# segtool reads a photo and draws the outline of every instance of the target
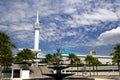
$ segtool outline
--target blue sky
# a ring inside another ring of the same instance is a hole
[[[0,31],[4,31],[5,32],[11,37],[12,41],[16,44],[17,48],[33,48],[34,40],[34,26],[36,18],[36,12],[39,11],[40,19],[40,28],[41,26],[40,33],[40,49],[42,50],[43,54],[49,53],[51,51],[56,50],[56,48],[60,48],[70,50],[74,52],[76,52],[80,54],[88,54],[90,50],[95,50],[100,55],[109,55],[113,50],[113,46],[118,43],[120,43],[120,0],[0,0]]]

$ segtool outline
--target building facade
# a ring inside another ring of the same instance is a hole
[[[96,58],[103,64],[112,64],[112,56],[107,56],[95,55],[91,55]],[[67,56],[68,58],[69,54],[62,54],[64,63],[67,64],[71,63],[70,62],[70,60],[69,62]],[[76,54],[77,58],[78,56],[82,62],[83,63],[85,63],[85,58],[87,55]]]

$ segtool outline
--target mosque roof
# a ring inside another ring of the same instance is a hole
[[[78,53],[73,51],[67,50],[60,50],[60,53],[63,54],[72,54],[70,53],[74,54],[78,54]],[[57,52],[58,51],[54,51],[50,52],[50,54],[53,54]]]

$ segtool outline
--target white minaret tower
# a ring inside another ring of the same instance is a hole
[[[39,17],[39,13],[37,11],[37,16],[35,24],[35,29],[34,27],[35,31],[35,35],[34,44],[34,49],[35,51],[39,51],[39,38],[40,28]]]
[[[39,40],[40,28],[39,17],[39,13],[37,11],[37,16],[34,29],[35,31],[34,44],[34,49],[31,49],[35,55],[36,60],[40,55],[41,57],[41,49],[39,49]],[[19,51],[23,50],[23,48],[19,48]]]

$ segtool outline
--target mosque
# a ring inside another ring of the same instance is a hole
[[[39,76],[39,78],[41,73],[42,74],[40,71],[48,69],[45,67],[47,66],[42,67],[42,66],[41,67],[37,65],[41,65],[40,63],[39,62],[46,57],[42,56],[41,48],[40,50],[39,48],[39,44],[40,30],[39,15],[37,11],[37,16],[34,29],[35,30],[34,45],[34,49],[31,49],[35,55],[35,61],[34,59],[35,63],[36,61],[35,66],[31,66],[34,71],[34,76],[31,77],[34,77]],[[24,79],[29,79],[33,73],[31,75],[29,71],[23,71],[20,66],[20,65],[15,64],[11,66],[11,70],[12,68],[10,75],[11,79],[16,78],[14,77],[18,77]],[[94,50],[91,50],[89,54],[90,55],[91,55],[96,58],[103,64],[112,64],[112,56],[105,56],[97,55]],[[67,56],[71,53],[75,53],[74,52],[67,50],[63,50],[62,52],[63,60],[64,64],[69,64],[71,63],[67,60]],[[84,58],[85,60],[86,55],[78,54],[75,55],[78,56],[81,60],[84,64],[85,63]],[[111,66],[106,67],[108,68],[102,67],[104,68],[100,68],[100,70],[105,70],[103,69],[109,70],[107,69],[112,70],[113,70],[114,65],[113,67]],[[72,70],[74,71],[77,70],[75,66],[74,69],[69,68],[63,71],[66,72]],[[79,71],[82,71],[83,70],[82,66],[80,69],[79,67]],[[117,71],[117,67],[115,66],[114,70],[116,69]],[[20,48],[19,51],[24,49]],[[42,78],[44,76],[42,75],[41,75]],[[82,75],[81,73],[80,75]]]
[[[34,45],[34,49],[31,49],[35,55],[35,61],[37,62],[37,66],[38,64],[41,60],[45,58],[45,55],[44,57],[40,48],[39,50],[39,43],[40,39],[39,41],[40,37],[40,25],[39,18],[39,14],[37,11],[37,15],[34,29],[35,30]],[[112,64],[112,56],[104,56],[96,54],[96,51],[95,50],[91,50],[89,54],[88,52],[88,55],[91,55],[96,58],[103,64]],[[69,62],[68,62],[66,57],[70,54],[73,53],[77,54],[75,55],[78,56],[80,58],[83,63],[85,63],[85,61],[84,60],[87,55],[85,55],[73,52],[73,51],[66,50],[62,50],[62,52],[63,60],[65,64],[69,64]],[[20,48],[19,47],[19,51],[24,49]]]
[[[41,59],[46,58],[43,56],[42,55],[41,49],[39,49],[39,42],[40,32],[40,28],[39,15],[37,11],[37,16],[34,29],[35,31],[34,44],[34,49],[30,49],[36,54],[36,58],[38,61],[40,61],[38,60]],[[112,64],[112,56],[103,56],[96,54],[94,50],[91,50],[89,54],[87,55],[94,55],[92,56],[96,58],[103,64]],[[62,56],[63,56],[64,63],[68,63],[66,59],[66,58],[70,53],[74,53],[74,52],[67,50],[63,50]],[[84,59],[86,55],[78,54],[76,54],[82,61],[84,64]],[[38,59],[37,58],[40,58]]]

